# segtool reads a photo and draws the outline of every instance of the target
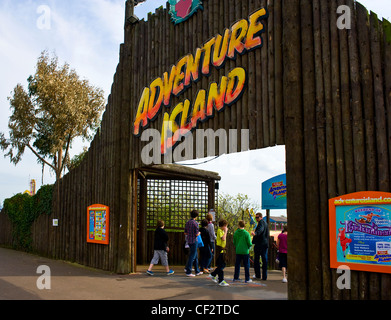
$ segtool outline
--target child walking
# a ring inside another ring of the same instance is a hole
[[[201,228],[199,229],[204,246],[199,248],[200,256],[200,270],[204,272],[205,273],[209,273],[208,266],[211,257],[210,236],[210,235],[207,229],[208,223],[208,221],[209,220],[205,219],[201,221]]]
[[[280,266],[282,269],[283,277],[282,282],[286,283],[287,281],[286,275],[287,265],[287,242],[288,228],[286,224],[283,228],[282,232],[278,235],[277,243],[277,247],[279,252],[278,254],[279,256]]]
[[[216,243],[216,253],[218,256],[216,263],[217,267],[209,276],[212,280],[220,285],[225,287],[230,285],[224,280],[224,269],[226,266],[225,253],[226,255],[226,240],[228,229],[228,222],[225,220],[221,220],[219,223],[219,227],[217,232]],[[215,278],[218,276],[218,279]]]
[[[167,275],[171,275],[175,272],[169,268],[168,260],[168,256],[169,248],[167,244],[168,240],[168,236],[164,228],[164,221],[158,219],[157,228],[155,231],[154,244],[154,255],[152,259],[149,267],[146,273],[152,276],[155,274],[151,271],[154,265],[159,263],[159,259],[162,265],[166,268]]]
[[[239,229],[234,233],[234,237],[233,241],[235,248],[236,253],[236,257],[234,277],[234,281],[239,280],[240,266],[242,260],[243,262],[245,273],[245,283],[251,282],[249,268],[250,270],[249,250],[252,245],[251,237],[248,231],[244,230],[245,223],[242,219],[239,223]]]
[[[215,234],[213,221],[214,217],[211,213],[212,211],[214,214],[214,210],[212,209],[211,209],[206,217],[206,218],[208,222],[207,229],[209,233],[210,237],[210,244],[211,254],[210,259],[208,263],[207,269],[210,271],[211,271],[211,269],[213,258],[215,254],[215,242],[216,236]]]

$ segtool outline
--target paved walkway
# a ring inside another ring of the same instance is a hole
[[[52,260],[21,252],[0,248],[0,300],[287,300],[287,284],[281,282],[281,271],[269,271],[268,281],[255,281],[251,285],[239,282],[232,283],[234,268],[226,268],[226,281],[232,285],[228,287],[220,287],[204,275],[193,278],[185,277],[183,266],[173,267],[175,274],[168,277],[161,266],[154,266],[155,276],[146,275],[147,266],[138,266],[138,273],[127,275],[119,275],[62,261]],[[39,290],[36,282],[43,273],[37,273],[37,268],[43,265],[49,267],[51,273],[50,290]],[[244,271],[242,267],[240,276],[244,278]]]

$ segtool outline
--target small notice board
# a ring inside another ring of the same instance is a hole
[[[338,268],[343,265],[347,266],[352,270],[386,273],[391,273],[391,194],[382,192],[360,192],[342,196],[329,200],[330,220],[330,264],[331,268]]]
[[[97,204],[91,206],[87,208],[87,242],[90,243],[104,244],[107,245],[109,244],[109,207],[104,205]]]

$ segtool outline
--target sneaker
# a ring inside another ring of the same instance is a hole
[[[241,281],[241,279],[233,279],[233,282],[237,281]]]
[[[190,274],[186,274],[186,276],[191,277],[195,277],[195,275],[191,273]]]
[[[203,274],[203,272],[199,272],[195,275],[198,276]]]
[[[151,276],[152,276],[155,274],[151,271],[147,270],[146,273]]]
[[[203,271],[203,273],[210,273],[210,271],[208,269],[204,268]]]
[[[224,280],[220,282],[219,285],[219,286],[223,286],[226,287],[230,285]]]
[[[170,271],[166,274],[169,275],[173,275],[174,274],[174,270],[170,269],[172,270],[168,270]]]
[[[210,274],[206,277],[209,278],[216,283],[218,283],[217,276],[213,276]]]
[[[282,281],[283,283],[287,283],[288,282],[286,278],[283,278]]]
[[[254,282],[250,279],[246,281],[244,282],[246,283],[250,283]]]
[[[253,279],[258,280],[262,279],[260,277],[256,277],[255,273],[253,276]]]

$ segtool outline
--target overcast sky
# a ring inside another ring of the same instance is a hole
[[[93,84],[102,88],[107,97],[110,93],[114,73],[119,60],[119,47],[123,40],[125,0],[47,0],[43,1],[23,0],[1,0],[0,5],[0,131],[8,135],[8,122],[10,114],[8,98],[18,82],[26,88],[28,76],[34,73],[37,59],[43,50],[57,53],[61,63],[68,62],[82,78],[86,78]],[[244,193],[260,204],[261,183],[274,176],[285,173],[285,147],[275,147],[262,150],[252,151],[235,155],[225,156],[203,165],[195,166],[197,168],[219,172],[222,177],[219,191],[233,195]],[[42,183],[42,167],[38,165],[35,156],[27,149],[22,160],[16,167],[3,157],[3,153],[0,150],[0,207],[5,199],[29,189],[29,181],[36,178],[38,190]],[[378,13],[379,17],[391,18],[391,0],[362,0],[361,2],[370,10]],[[136,8],[136,16],[146,19],[148,12],[154,12],[155,8],[165,5],[166,0],[148,0]],[[55,183],[55,175],[46,169],[43,178],[43,184]],[[71,152],[72,156],[80,152],[83,145],[78,141]],[[285,211],[277,211],[274,215],[285,214]]]

